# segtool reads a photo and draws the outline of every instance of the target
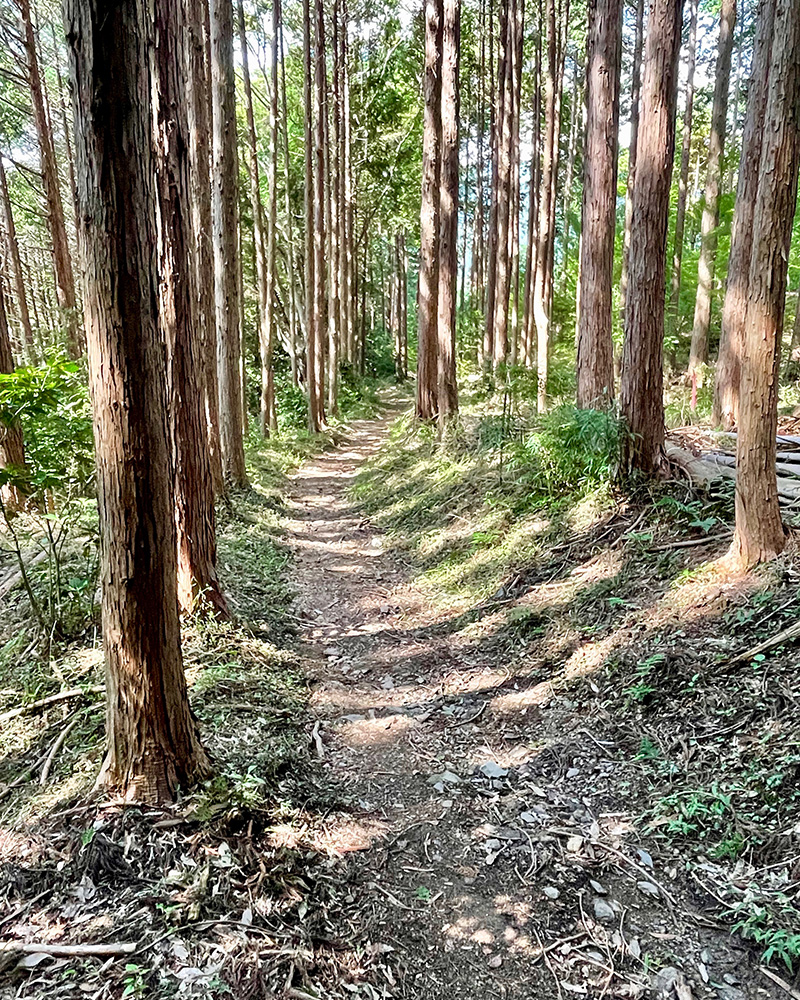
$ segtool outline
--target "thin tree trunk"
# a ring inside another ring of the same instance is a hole
[[[217,364],[217,335],[215,306],[210,169],[210,95],[207,47],[208,6],[206,0],[187,0],[187,40],[189,64],[187,68],[188,95],[190,175],[193,233],[195,248],[191,256],[195,273],[197,304],[195,317],[202,360],[200,375],[206,415],[206,430],[212,479],[216,492],[224,491],[219,423],[219,398]]]
[[[286,74],[284,54],[284,40],[282,10],[279,5],[279,43],[282,125],[283,164],[285,195],[286,235],[287,281],[289,288],[289,328],[288,335],[293,382],[296,386],[299,382],[298,357],[300,332],[297,328],[297,319],[303,315],[298,305],[299,298],[295,270],[294,227],[291,199],[289,142],[288,137],[288,114],[286,90]]]
[[[440,0],[425,0],[425,64],[423,82],[424,106],[424,118],[418,297],[418,353],[416,399],[416,417],[422,420],[434,419],[438,411],[438,339],[439,251],[440,149],[442,128],[441,117],[441,95],[440,56],[442,49],[442,8]]]
[[[459,152],[459,90],[460,0],[443,0],[441,42],[441,100],[440,123],[441,133],[439,201],[438,342],[438,414],[442,425],[458,411],[458,400],[456,370],[456,286],[458,266]]]
[[[4,165],[0,155],[0,196],[3,212],[3,228],[5,233],[8,253],[12,267],[16,298],[24,344],[31,361],[35,361],[37,356],[28,304],[28,299],[20,256],[19,245]]]
[[[632,78],[630,120],[630,138],[626,187],[625,218],[623,240],[622,267],[620,282],[621,309],[623,320],[625,315],[628,283],[630,243],[633,205],[632,197],[637,157],[637,150],[640,116],[642,55],[643,51],[644,35],[645,0],[636,0],[636,20],[635,37],[632,66]]]
[[[567,160],[562,203],[562,249],[561,253],[562,265],[561,287],[562,295],[566,292],[568,273],[568,257],[570,246],[571,228],[570,213],[573,197],[572,191],[577,148],[578,126],[580,115],[579,109],[578,66],[576,62],[573,68],[572,88],[570,106],[570,128]],[[615,148],[617,142],[615,137]]]
[[[537,401],[539,412],[545,412],[547,405],[547,389],[549,362],[549,317],[547,299],[550,238],[551,204],[554,168],[554,149],[557,141],[556,120],[556,96],[557,44],[556,33],[555,0],[545,0],[547,27],[547,69],[545,79],[545,128],[539,203],[539,216],[537,228],[536,267],[533,292],[533,313],[537,336]]]
[[[660,470],[663,460],[664,424],[663,399],[663,357],[665,294],[665,262],[668,208],[674,156],[678,56],[680,49],[683,0],[653,0],[650,8],[643,76],[640,128],[633,194],[633,220],[629,258],[629,283],[626,307],[623,364],[620,391],[620,411],[628,426],[623,444],[622,469],[624,473],[652,475]]]
[[[213,124],[213,163],[212,208],[219,391],[219,411],[222,465],[225,481],[234,486],[246,485],[246,475],[243,436],[243,392],[241,372],[241,356],[238,221],[238,162],[236,136],[235,85],[233,62],[233,11],[230,0],[210,0],[211,80]]]
[[[276,268],[277,193],[278,151],[279,81],[279,42],[281,31],[281,0],[273,0],[272,11],[270,122],[270,155],[267,174],[269,206],[266,233],[266,308],[265,312],[267,357],[262,357],[262,369],[266,367],[266,383],[262,380],[262,408],[267,410],[267,422],[270,432],[277,431],[277,418],[274,383],[273,354],[276,337],[275,302],[277,281]]]
[[[323,145],[324,155],[325,197],[324,205],[326,258],[328,263],[327,274],[327,388],[328,410],[333,417],[338,414],[338,391],[340,342],[339,331],[340,309],[339,276],[339,195],[338,170],[339,138],[337,61],[338,57],[338,19],[334,13],[331,36],[334,53],[333,82],[333,108],[330,108],[330,91],[327,78],[327,61],[324,68],[324,108],[323,113],[324,135]]]
[[[706,181],[701,232],[701,247],[698,265],[698,281],[689,365],[691,371],[708,362],[711,307],[718,236],[720,187],[724,152],[734,31],[736,19],[736,0],[722,0],[719,43],[708,153]]]
[[[325,348],[324,339],[327,329],[326,206],[326,169],[325,158],[327,103],[326,98],[326,60],[324,6],[323,0],[315,0],[314,37],[314,121],[315,125],[314,146],[314,220],[313,231],[314,263],[313,307],[316,336],[315,369],[313,387],[317,397],[317,407],[321,425],[325,423]]]
[[[577,344],[577,402],[579,407],[607,408],[614,396],[612,292],[615,230],[622,23],[622,0],[590,0],[586,82],[587,96],[587,115],[584,151],[584,181],[581,230],[582,234],[580,268],[580,305]]]
[[[538,19],[535,44],[533,120],[531,151],[528,225],[525,276],[523,335],[524,343],[524,361],[527,367],[532,364],[535,326],[534,317],[534,293],[537,267],[538,229],[541,170],[541,68],[542,42],[542,11],[541,0],[538,0]]]
[[[689,0],[689,25],[687,47],[687,79],[683,123],[681,166],[679,175],[672,270],[672,279],[670,309],[670,319],[673,335],[678,333],[682,264],[688,191],[688,180],[691,150],[694,100],[694,82],[696,63],[698,8],[699,0]]]
[[[9,516],[23,509],[26,501],[26,491],[22,484],[25,468],[25,454],[22,430],[18,423],[7,424],[0,421],[0,504],[5,515]],[[10,340],[4,291],[0,287],[0,374],[12,374],[15,369],[13,354]]]
[[[512,195],[512,145],[515,29],[515,0],[509,0],[503,3],[498,41],[499,64],[502,68],[502,75],[498,77],[498,117],[496,122],[498,154],[497,159],[497,241],[494,304],[492,323],[494,347],[493,361],[496,367],[507,360],[509,347],[508,334],[510,276],[509,238]]]
[[[765,117],[771,69],[776,0],[761,0],[754,43],[751,77],[748,88],[748,98],[742,137],[742,147],[732,232],[725,300],[723,305],[720,346],[715,385],[713,422],[729,431],[738,421],[739,394],[748,294],[748,282],[753,245],[754,215],[759,180]]]
[[[23,42],[26,54],[28,79],[33,107],[35,125],[40,149],[42,176],[46,201],[48,226],[51,239],[58,305],[63,314],[67,338],[67,349],[70,357],[78,357],[82,351],[79,339],[74,278],[65,222],[51,129],[45,104],[34,29],[31,13],[30,0],[18,0],[23,26]]]
[[[490,90],[490,141],[491,157],[490,204],[487,255],[485,322],[483,345],[483,365],[490,369],[495,355],[495,310],[498,255],[501,251],[498,234],[499,204],[500,200],[499,185],[500,134],[503,111],[505,68],[503,53],[505,49],[504,37],[507,14],[507,3],[502,0],[499,20],[497,70],[497,77],[495,78],[494,40],[495,36],[494,3],[490,0],[489,23],[489,39],[490,47],[489,68]]]
[[[800,118],[800,9],[795,0],[776,0],[775,29],[766,114],[763,123],[762,163],[769,167],[760,171],[754,217],[753,242],[748,285],[747,312],[741,368],[741,392],[737,440],[736,525],[732,551],[743,568],[770,559],[782,551],[785,541],[779,505],[776,476],[776,443],[780,347],[784,317],[788,260],[797,196],[800,137],[796,124]]]
[[[140,0],[109,8],[95,0],[66,0],[65,13],[75,111],[81,238],[85,254],[84,302],[97,463],[97,485],[100,520],[108,751],[100,778],[128,798],[160,803],[210,771],[190,709],[182,661],[177,593],[173,479],[167,416],[165,343],[159,327],[155,169],[152,141],[152,91],[151,62],[155,30],[152,9]]]

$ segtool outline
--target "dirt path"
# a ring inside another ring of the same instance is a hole
[[[609,790],[629,763],[607,732],[588,728],[576,705],[541,681],[534,686],[492,651],[490,617],[479,642],[455,611],[431,611],[404,564],[386,552],[381,533],[363,519],[347,492],[360,465],[378,450],[399,410],[398,400],[383,418],[355,423],[346,444],[305,465],[293,479],[290,526],[296,557],[294,579],[314,686],[315,741],[324,769],[359,803],[347,821],[331,818],[327,836],[332,852],[350,854],[349,870],[360,922],[365,997],[485,998],[652,997],[739,999],[782,995],[756,970],[751,953],[701,913],[702,905],[682,880],[679,857],[637,839],[629,804]]]

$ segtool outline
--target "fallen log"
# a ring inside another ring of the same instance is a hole
[[[21,585],[24,579],[22,570],[18,569],[5,577],[0,583],[0,600],[2,600],[17,587]],[[25,563],[26,572],[42,562],[48,557],[47,551],[40,551],[33,556],[30,560]]]
[[[682,470],[694,485],[706,488],[717,479],[724,478],[736,480],[735,461],[728,456],[716,454],[699,458],[670,442],[665,442],[665,451],[668,461]],[[777,477],[778,496],[784,506],[791,505],[800,502],[800,477],[791,477],[781,476]]]
[[[134,942],[124,942],[97,944],[78,944],[68,945],[42,942],[38,943],[25,943],[13,942],[0,942],[0,953],[9,952],[23,954],[45,954],[54,957],[109,957],[133,954],[137,949],[138,945]]]
[[[93,685],[86,688],[76,688],[63,691],[57,693],[0,714],[0,724],[17,717],[43,709],[62,701],[92,694],[102,693],[106,689],[101,685]]]

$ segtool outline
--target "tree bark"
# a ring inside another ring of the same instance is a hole
[[[536,267],[533,294],[533,313],[537,336],[537,404],[540,413],[547,409],[547,388],[549,365],[549,348],[550,320],[547,301],[549,256],[551,237],[550,227],[554,164],[554,150],[557,140],[556,113],[556,96],[557,44],[556,33],[555,0],[545,0],[547,24],[547,69],[545,79],[545,127],[539,202],[539,216],[537,230]]]
[[[0,155],[0,196],[3,212],[3,225],[9,257],[11,261],[16,299],[25,349],[31,361],[35,363],[37,355],[28,305],[28,300],[15,224],[4,165]]]
[[[733,222],[726,291],[722,314],[721,336],[715,386],[713,422],[729,431],[738,421],[739,393],[747,307],[748,281],[752,254],[755,206],[759,181],[765,118],[771,69],[776,0],[761,0],[758,16],[742,141],[741,157]]]
[[[625,320],[625,334],[620,392],[620,411],[628,426],[628,433],[624,439],[621,470],[624,474],[654,475],[662,467],[664,434],[663,389],[663,350],[665,299],[665,259],[669,198],[674,155],[678,57],[680,49],[683,0],[652,0],[649,17],[643,75],[641,113],[633,194],[633,219],[629,259],[629,281]]]
[[[754,217],[753,242],[747,293],[747,311],[741,367],[741,392],[737,440],[736,525],[732,553],[744,568],[779,555],[785,543],[776,482],[776,442],[780,346],[783,329],[789,251],[797,198],[800,134],[797,125],[800,115],[800,8],[794,0],[776,0],[774,38],[766,114],[763,123],[762,155]]]
[[[258,337],[261,366],[260,411],[259,427],[263,437],[267,437],[275,424],[272,361],[274,339],[273,318],[273,299],[270,295],[263,207],[261,196],[257,144],[249,63],[249,54],[243,0],[238,0],[238,26],[247,127],[248,171],[250,190],[250,201],[253,220],[253,243],[258,299]],[[270,117],[272,113],[273,103],[277,103],[277,87],[273,85],[270,97]],[[273,56],[272,67],[273,78],[277,77],[277,62]],[[269,186],[270,199],[274,190],[274,180]]]
[[[78,357],[82,351],[79,337],[74,278],[68,242],[51,129],[46,109],[31,11],[30,0],[17,0],[23,23],[23,42],[26,54],[28,78],[34,115],[34,120],[40,149],[42,174],[47,212],[48,227],[51,239],[58,305],[63,314],[62,319],[66,330],[67,350],[70,357]]]
[[[620,293],[622,317],[624,323],[628,283],[629,259],[633,204],[632,197],[637,157],[637,150],[640,116],[641,86],[641,70],[644,34],[645,0],[636,0],[636,17],[635,38],[632,65],[632,78],[630,120],[630,138],[626,184],[625,218],[623,240],[622,267],[620,281]]]
[[[458,399],[456,369],[456,287],[458,263],[459,159],[459,92],[460,0],[443,0],[441,43],[441,134],[439,200],[439,242],[438,308],[438,414],[440,422],[444,425],[458,410]]]
[[[156,41],[155,54],[158,84],[155,122],[157,131],[156,162],[160,217],[159,241],[160,271],[159,322],[167,350],[167,376],[174,456],[178,599],[182,612],[191,613],[200,603],[226,616],[227,608],[217,574],[215,513],[203,394],[195,389],[202,384],[202,341],[197,333],[198,296],[191,265],[193,233],[191,224],[190,169],[186,82],[190,74],[184,48],[188,28],[183,5],[166,0],[156,6]]]
[[[529,367],[532,362],[535,327],[534,316],[534,300],[535,278],[537,270],[538,228],[541,172],[541,69],[542,43],[542,11],[541,0],[538,0],[538,21],[535,39],[533,119],[531,149],[528,226],[526,256],[524,295],[523,344],[524,364]]]
[[[698,8],[700,0],[689,0],[689,24],[687,46],[687,79],[683,123],[681,166],[679,176],[672,269],[672,279],[670,309],[670,318],[673,336],[678,334],[682,263],[688,191],[688,178],[690,162],[693,121],[694,95],[694,81],[696,65]]]
[[[190,169],[190,186],[194,251],[191,255],[196,285],[196,307],[197,340],[201,354],[201,383],[205,409],[206,431],[212,480],[217,493],[224,490],[221,456],[217,362],[217,331],[216,327],[210,169],[210,94],[207,49],[208,6],[206,0],[187,0],[186,19],[187,71],[187,93]]]
[[[719,42],[708,152],[706,181],[701,231],[701,247],[698,265],[698,281],[689,365],[691,371],[708,362],[711,307],[718,237],[720,186],[724,151],[734,31],[736,19],[736,0],[722,0]]]
[[[190,710],[182,661],[177,596],[173,479],[167,416],[165,343],[159,326],[158,307],[156,172],[152,144],[152,59],[155,26],[151,7],[139,0],[110,8],[96,0],[66,0],[65,21],[70,50],[79,192],[81,244],[85,252],[84,307],[95,436],[100,523],[108,751],[100,778],[127,798],[159,803],[170,799],[179,784],[183,787],[208,774],[209,766]]]
[[[10,482],[4,482],[0,477],[0,502],[6,517],[16,513],[24,508],[26,500],[26,492],[20,480],[20,473],[24,473],[25,465],[25,452],[22,430],[18,423],[5,423],[0,420],[0,472],[5,471],[10,477]],[[15,369],[13,354],[9,334],[5,294],[0,286],[0,374],[12,374]]]
[[[580,305],[577,347],[577,402],[579,407],[607,408],[614,398],[614,380],[612,325],[612,290],[614,255],[622,24],[622,0],[590,0],[587,48],[587,113],[584,152],[584,177],[580,261]]]
[[[219,393],[219,412],[222,466],[225,481],[234,487],[247,485],[243,437],[243,393],[241,371],[241,355],[238,223],[238,160],[236,134],[235,85],[233,61],[233,9],[230,0],[210,0],[211,80],[213,126],[213,165],[212,208]]]
[[[314,120],[315,124],[314,145],[314,224],[313,229],[314,263],[313,307],[315,328],[317,332],[317,349],[315,355],[314,389],[318,396],[317,404],[321,425],[325,424],[325,336],[327,329],[326,204],[326,165],[325,160],[327,103],[326,56],[325,37],[324,0],[315,0],[314,37]]]
[[[308,403],[308,424],[310,433],[317,433],[321,430],[323,419],[321,400],[321,388],[318,382],[319,331],[315,311],[315,267],[316,259],[314,247],[315,216],[314,143],[314,120],[311,0],[303,0],[304,106],[305,110],[304,129],[305,182],[304,193],[305,229],[305,294],[306,316],[306,384]]]
[[[422,420],[432,420],[438,412],[438,344],[440,151],[441,139],[441,60],[443,19],[441,0],[425,0],[425,63],[423,81],[424,117],[418,296],[418,349],[416,403],[416,417]]]

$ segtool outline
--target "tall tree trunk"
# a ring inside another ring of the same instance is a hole
[[[24,344],[30,360],[35,361],[37,355],[28,305],[28,300],[15,224],[4,165],[0,155],[0,197],[3,213],[3,228],[5,233],[8,253],[12,267],[15,292]]]
[[[571,226],[570,214],[573,198],[573,184],[577,146],[577,140],[581,115],[579,107],[578,66],[576,62],[573,69],[572,87],[570,105],[570,127],[564,189],[562,199],[562,245],[561,256],[562,264],[561,287],[562,295],[566,290],[569,270],[568,265],[568,257],[570,248]],[[615,146],[619,145],[615,137]]]
[[[247,127],[248,171],[250,187],[250,201],[253,220],[253,243],[258,299],[258,337],[261,366],[260,411],[260,431],[263,437],[268,437],[271,429],[275,425],[272,361],[274,338],[274,299],[270,295],[263,206],[261,196],[256,132],[249,64],[249,56],[243,0],[237,0],[239,38]],[[270,95],[270,116],[273,104],[277,102],[277,87],[273,85]],[[273,55],[271,70],[274,79],[277,75],[277,61]],[[269,187],[271,200],[274,187],[273,182]],[[272,163],[272,148],[269,155]],[[273,3],[273,17],[276,8]]]
[[[308,398],[308,422],[311,433],[318,433],[322,426],[321,388],[318,382],[318,374],[320,346],[319,342],[320,334],[315,311],[315,236],[314,119],[311,0],[303,0],[304,97],[305,118],[304,124],[305,187],[304,192],[305,224],[305,293],[306,315],[306,383]]]
[[[736,17],[736,0],[722,0],[718,56],[716,69],[711,128],[709,140],[706,181],[701,232],[701,247],[698,265],[698,281],[689,365],[690,371],[707,362],[709,355],[709,335],[715,264],[718,238],[720,186],[724,151],[733,42]]]
[[[754,217],[753,242],[748,285],[746,325],[741,365],[741,392],[737,440],[736,525],[732,551],[744,568],[773,557],[782,551],[785,541],[780,512],[776,478],[776,444],[780,346],[783,328],[789,250],[796,206],[800,152],[800,132],[796,126],[800,117],[800,8],[795,0],[777,0],[772,60],[766,114],[763,124],[762,164],[768,167],[760,171]]]
[[[497,255],[493,318],[494,362],[496,366],[507,360],[509,347],[508,334],[510,275],[509,237],[512,201],[512,153],[514,62],[516,6],[514,0],[509,0],[503,6],[498,40],[499,62],[503,69],[502,78],[498,78],[498,91],[503,93],[499,103],[500,115],[497,121],[498,147],[497,208]]]
[[[337,94],[338,84],[336,63],[338,46],[338,19],[334,13],[331,36],[334,55],[333,87],[329,88],[327,76],[327,60],[324,67],[324,107],[323,114],[324,136],[323,140],[325,191],[324,207],[327,284],[326,314],[327,322],[327,389],[328,411],[334,417],[338,412],[338,389],[340,354],[339,322],[340,316],[339,285],[339,211],[338,154],[339,150]],[[333,89],[333,108],[329,99]]]
[[[696,65],[698,9],[699,0],[689,0],[689,24],[687,46],[687,77],[683,123],[681,166],[679,176],[672,269],[672,279],[670,309],[670,321],[673,335],[677,335],[679,317],[682,263],[688,191],[688,178],[690,162],[693,121],[694,93],[694,81]]]
[[[441,0],[425,0],[425,64],[423,81],[424,117],[418,296],[418,353],[416,399],[416,417],[422,420],[434,419],[438,411],[438,333],[440,174],[441,114],[441,62],[443,18]]]
[[[765,117],[771,69],[776,0],[761,0],[758,16],[753,51],[752,67],[742,139],[742,146],[729,259],[726,294],[723,306],[720,346],[715,385],[713,421],[728,431],[738,422],[739,393],[748,297],[748,282],[753,245],[754,215],[759,180]]]
[[[17,0],[23,23],[23,42],[26,55],[28,80],[31,94],[35,125],[40,149],[42,175],[47,211],[48,226],[51,239],[58,305],[62,311],[67,337],[67,351],[72,358],[81,354],[78,329],[75,289],[71,258],[66,232],[64,215],[51,129],[46,108],[37,52],[36,40],[31,11],[30,0]]]
[[[208,7],[207,0],[187,0],[187,25],[186,40],[189,64],[187,68],[190,176],[193,235],[195,248],[192,257],[196,286],[197,306],[195,317],[201,354],[201,381],[206,417],[206,430],[212,479],[217,492],[224,490],[219,423],[219,398],[217,364],[217,335],[215,305],[210,168],[210,92],[207,53]]]
[[[620,282],[620,293],[622,317],[624,322],[627,295],[629,267],[630,239],[632,220],[633,203],[632,198],[635,175],[640,117],[642,57],[644,40],[645,0],[636,0],[636,20],[634,48],[632,62],[632,77],[630,119],[630,137],[626,186],[625,218],[623,238],[622,266]]]
[[[441,155],[439,198],[438,346],[438,416],[443,424],[458,410],[455,346],[456,320],[456,285],[458,266],[459,153],[459,90],[460,0],[443,0],[441,43]]]
[[[624,473],[656,474],[662,466],[664,434],[663,390],[663,351],[665,296],[665,258],[669,199],[674,155],[678,57],[680,49],[683,0],[653,0],[650,9],[644,65],[637,159],[633,193],[633,218],[629,259],[629,281],[625,320],[625,334],[620,395],[620,410],[630,432],[624,438],[622,469]]]
[[[207,441],[203,394],[195,390],[202,380],[202,341],[197,333],[197,289],[191,269],[191,248],[193,241],[190,200],[190,174],[186,81],[190,72],[183,48],[188,28],[183,5],[167,0],[156,5],[157,129],[156,164],[160,217],[159,237],[160,275],[159,322],[167,350],[167,377],[174,453],[178,599],[182,611],[191,613],[200,603],[223,614],[228,612],[217,575],[214,495]]]
[[[505,45],[505,28],[507,17],[507,2],[501,0],[498,36],[497,78],[494,77],[494,40],[495,36],[494,3],[490,0],[489,25],[490,133],[491,164],[490,171],[490,201],[487,258],[485,321],[483,344],[483,364],[490,369],[495,355],[495,313],[498,255],[506,252],[499,242],[498,229],[500,198],[499,179],[500,138],[505,92],[505,63],[504,59]]]
[[[20,475],[25,470],[25,454],[22,430],[17,422],[8,424],[0,420],[0,504],[6,517],[24,509],[26,494]],[[7,317],[5,293],[0,287],[0,374],[12,374],[15,368]]]
[[[549,350],[550,320],[547,303],[550,238],[551,205],[554,169],[554,151],[557,141],[556,108],[556,92],[557,50],[555,0],[545,0],[547,27],[547,68],[545,78],[545,128],[539,202],[539,216],[537,228],[536,269],[533,292],[533,313],[537,336],[537,401],[539,412],[545,412],[547,405],[547,388],[549,364]]]
[[[527,367],[532,363],[535,326],[534,317],[534,294],[537,266],[538,230],[541,166],[541,66],[542,44],[542,0],[538,0],[538,18],[535,42],[533,120],[531,150],[528,224],[525,273],[523,338],[524,344],[524,361]]]
[[[615,230],[622,18],[622,0],[590,0],[587,51],[587,114],[584,153],[584,181],[581,230],[580,289],[580,306],[577,342],[577,401],[579,407],[608,407],[614,395],[614,380],[612,322],[612,292]]]
[[[315,0],[314,13],[314,118],[315,127],[314,140],[314,223],[313,227],[314,269],[313,303],[314,325],[317,332],[317,349],[315,355],[314,389],[318,396],[317,403],[321,424],[325,424],[325,337],[327,329],[326,204],[326,167],[325,160],[327,107],[326,92],[326,62],[324,0]]]
[[[230,0],[210,0],[211,81],[213,126],[213,165],[212,208],[219,393],[219,411],[222,465],[225,481],[237,487],[246,484],[246,475],[243,436],[243,394],[241,372],[241,356],[238,224],[238,161],[236,135],[235,82],[233,62],[233,9]]]
[[[282,10],[279,5],[279,52],[281,93],[283,168],[285,193],[287,281],[289,288],[289,327],[288,334],[290,359],[294,384],[299,384],[298,356],[300,352],[299,339],[304,323],[302,310],[299,305],[299,295],[296,278],[293,216],[291,198],[290,155],[289,150],[285,60],[283,55],[284,42]],[[301,317],[301,332],[297,328],[297,317]]]
[[[100,519],[108,750],[101,777],[127,798],[158,802],[170,799],[178,785],[185,787],[210,772],[190,709],[182,661],[177,595],[174,499],[167,415],[165,346],[158,319],[159,283],[154,248],[157,243],[155,169],[152,141],[151,61],[154,41],[153,10],[140,0],[110,8],[97,0],[66,0],[65,19],[71,54],[82,246],[85,252],[84,310],[94,422]]]
[[[473,214],[472,257],[470,284],[471,308],[482,310],[485,284],[484,248],[485,244],[485,222],[484,205],[485,199],[484,182],[485,160],[485,119],[486,111],[485,88],[486,48],[485,34],[486,28],[486,0],[480,0],[479,20],[480,40],[479,72],[477,106],[477,157],[475,187],[475,206]]]

